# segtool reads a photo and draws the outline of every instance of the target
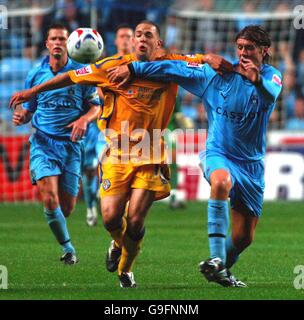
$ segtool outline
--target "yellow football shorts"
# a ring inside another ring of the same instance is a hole
[[[155,200],[159,200],[168,197],[170,194],[170,170],[168,165],[150,164],[141,165],[139,166],[131,163],[129,164],[120,164],[100,163],[99,168],[100,194],[101,198],[111,195],[114,195],[124,193],[130,193],[131,189],[142,189],[154,191],[156,192],[155,196]]]

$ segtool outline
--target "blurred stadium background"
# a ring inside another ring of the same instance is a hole
[[[8,109],[8,102],[13,93],[23,88],[26,74],[46,53],[44,49],[44,41],[48,25],[55,20],[67,24],[71,30],[81,27],[93,27],[98,29],[105,41],[105,56],[115,54],[115,48],[113,42],[115,28],[122,23],[127,23],[133,26],[145,18],[160,24],[166,47],[172,52],[191,53],[211,51],[222,55],[232,62],[235,58],[234,35],[247,24],[263,24],[271,34],[273,40],[272,53],[272,62],[283,74],[284,89],[277,107],[272,116],[268,138],[268,152],[266,162],[266,200],[304,200],[304,21],[302,20],[302,28],[296,29],[294,25],[295,16],[294,9],[296,5],[303,4],[303,1],[293,0],[286,1],[272,0],[265,1],[259,0],[199,0],[195,1],[169,0],[119,0],[0,0],[0,10],[3,14],[4,5],[8,11],[8,29],[0,28],[0,202],[37,201],[38,197],[36,189],[29,182],[28,163],[29,151],[27,141],[32,129],[29,125],[16,128],[11,125],[11,113]],[[208,198],[209,188],[203,180],[197,166],[198,158],[195,153],[186,155],[177,155],[179,165],[178,188],[178,197],[191,200]],[[185,127],[198,129],[207,127],[205,113],[201,101],[183,90],[179,90],[178,102],[181,111],[187,120]],[[4,25],[5,15],[0,15],[0,26]]]

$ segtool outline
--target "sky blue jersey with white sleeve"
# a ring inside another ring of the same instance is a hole
[[[89,104],[97,106],[101,105],[96,87],[87,85],[72,85],[67,87],[44,92],[40,93],[30,101],[23,104],[23,107],[33,113],[32,122],[33,127],[49,135],[64,138],[69,138],[71,134],[71,128],[66,128],[66,126],[80,117],[89,110]],[[45,57],[39,65],[30,71],[26,79],[25,88],[27,89],[45,82],[53,78],[57,75],[67,72],[67,71],[81,68],[83,65],[68,58],[67,64],[58,72],[54,74],[49,64],[49,57]]]
[[[270,116],[275,107],[275,103],[282,89],[281,76],[280,72],[273,67],[267,64],[263,64],[261,68],[261,82],[257,87],[246,78],[240,74],[235,72],[225,74],[224,76],[219,75],[207,64],[202,65],[180,61],[162,61],[160,62],[133,62],[130,67],[136,77],[150,80],[175,82],[193,94],[201,98],[206,109],[209,125],[207,142],[206,146],[207,152],[212,151],[226,155],[237,160],[256,161],[263,159],[266,151],[266,131]]]

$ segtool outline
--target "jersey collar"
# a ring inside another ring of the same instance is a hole
[[[59,70],[56,74],[68,71],[69,70],[70,70],[73,63],[73,61],[68,57],[67,63]],[[49,56],[47,56],[43,59],[42,64],[42,65],[44,68],[48,68],[51,72],[55,74],[52,70],[49,64]]]

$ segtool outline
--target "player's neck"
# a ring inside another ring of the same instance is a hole
[[[122,56],[131,54],[133,53],[128,50],[120,50],[116,53],[120,56]]]
[[[53,72],[56,73],[60,70],[67,64],[68,58],[69,57],[65,56],[59,59],[56,59],[52,56],[50,56],[49,64]]]

